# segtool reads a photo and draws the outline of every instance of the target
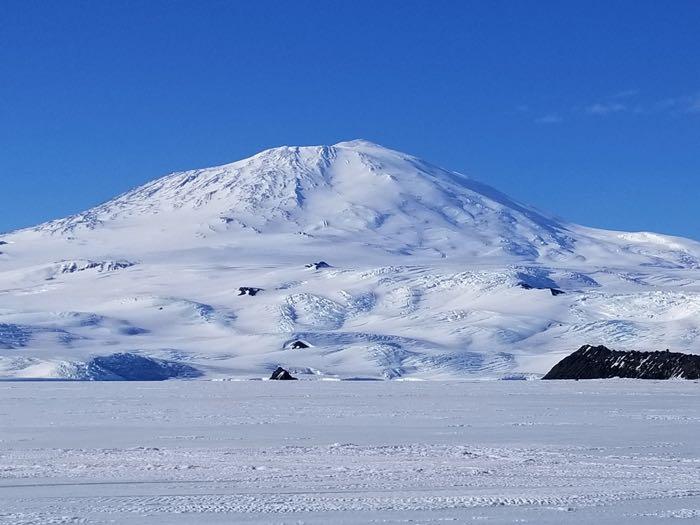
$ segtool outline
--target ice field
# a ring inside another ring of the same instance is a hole
[[[250,381],[82,382],[0,382],[0,524],[271,523],[565,523],[628,524],[696,523],[700,516],[700,383],[691,381],[606,380],[602,381],[429,381],[307,381],[285,382]]]

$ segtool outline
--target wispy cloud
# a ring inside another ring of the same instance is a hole
[[[675,113],[700,113],[700,92],[691,95],[668,98],[657,102],[653,107],[657,111]]]
[[[551,113],[535,119],[535,122],[541,124],[555,124],[560,123],[564,120],[559,114]]]
[[[607,115],[611,113],[615,113],[627,111],[628,107],[623,104],[615,102],[599,102],[586,107],[585,110],[587,113],[595,115]]]
[[[700,93],[694,96],[689,102],[689,104],[687,108],[688,112],[695,113],[700,113]]]
[[[700,113],[700,93],[695,93],[694,95],[690,95],[683,97],[679,97],[666,99],[666,107],[672,111],[678,113]]]
[[[628,89],[626,90],[620,91],[612,95],[610,98],[617,99],[624,99],[628,98],[633,97],[639,94],[641,92],[637,89]]]
[[[556,111],[544,112],[543,116],[533,119],[536,124],[555,124],[585,116],[592,118],[600,118],[626,114],[643,116],[660,115],[678,116],[687,115],[700,115],[700,91],[690,95],[683,95],[654,100],[647,97],[645,101],[638,89],[626,89],[587,104],[581,104]],[[517,110],[522,113],[536,114],[537,108],[527,105],[517,106]]]

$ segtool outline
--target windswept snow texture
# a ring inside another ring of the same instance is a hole
[[[232,164],[168,175],[78,215],[4,235],[0,268],[0,377],[59,377],[71,364],[122,352],[186,362],[207,377],[265,377],[278,366],[297,371],[300,378],[466,378],[535,377],[584,344],[602,344],[618,350],[667,348],[682,352],[697,352],[700,344],[700,243],[656,234],[603,231],[569,224],[514,201],[480,182],[402,153],[360,140],[328,146],[275,148]],[[302,338],[310,347],[291,351],[285,344]]]
[[[164,524],[300,523],[320,525],[370,523],[504,523],[606,525],[697,523],[700,509],[700,389],[691,381],[612,380],[598,381],[387,382],[257,381],[114,383],[0,382],[0,524]]]

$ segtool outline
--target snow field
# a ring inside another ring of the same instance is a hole
[[[608,381],[386,382],[249,382],[170,381],[161,383],[0,382],[4,402],[0,414],[0,523],[341,523],[468,522],[476,520],[492,523],[675,523],[682,518],[695,519],[700,511],[700,405],[697,381]]]

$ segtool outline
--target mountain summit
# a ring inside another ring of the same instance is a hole
[[[469,177],[361,139],[328,146],[278,147],[227,165],[169,174],[79,214],[2,236],[0,259],[0,377],[145,378],[129,367],[137,366],[175,377],[268,377],[279,365],[297,377],[492,377],[545,372],[559,358],[584,344],[691,351],[700,343],[700,246],[694,241],[649,233],[610,232],[567,223],[530,208]],[[105,362],[121,373],[109,375],[97,364]]]
[[[130,191],[106,203],[74,216],[42,225],[36,230],[61,235],[80,235],[81,230],[128,229],[155,236],[167,230],[174,231],[183,241],[190,234],[210,237],[214,232],[300,234],[319,239],[356,242],[378,247],[395,254],[422,254],[438,256],[515,256],[531,260],[559,260],[586,255],[593,244],[593,251],[625,252],[630,239],[567,224],[514,201],[496,190],[459,173],[441,168],[413,156],[392,150],[365,140],[354,140],[329,146],[281,147],[266,150],[249,158],[217,167],[173,173]],[[684,246],[672,255],[673,263],[693,264],[694,255]],[[660,252],[669,252],[669,242],[662,238]],[[659,237],[650,242],[658,248]]]

